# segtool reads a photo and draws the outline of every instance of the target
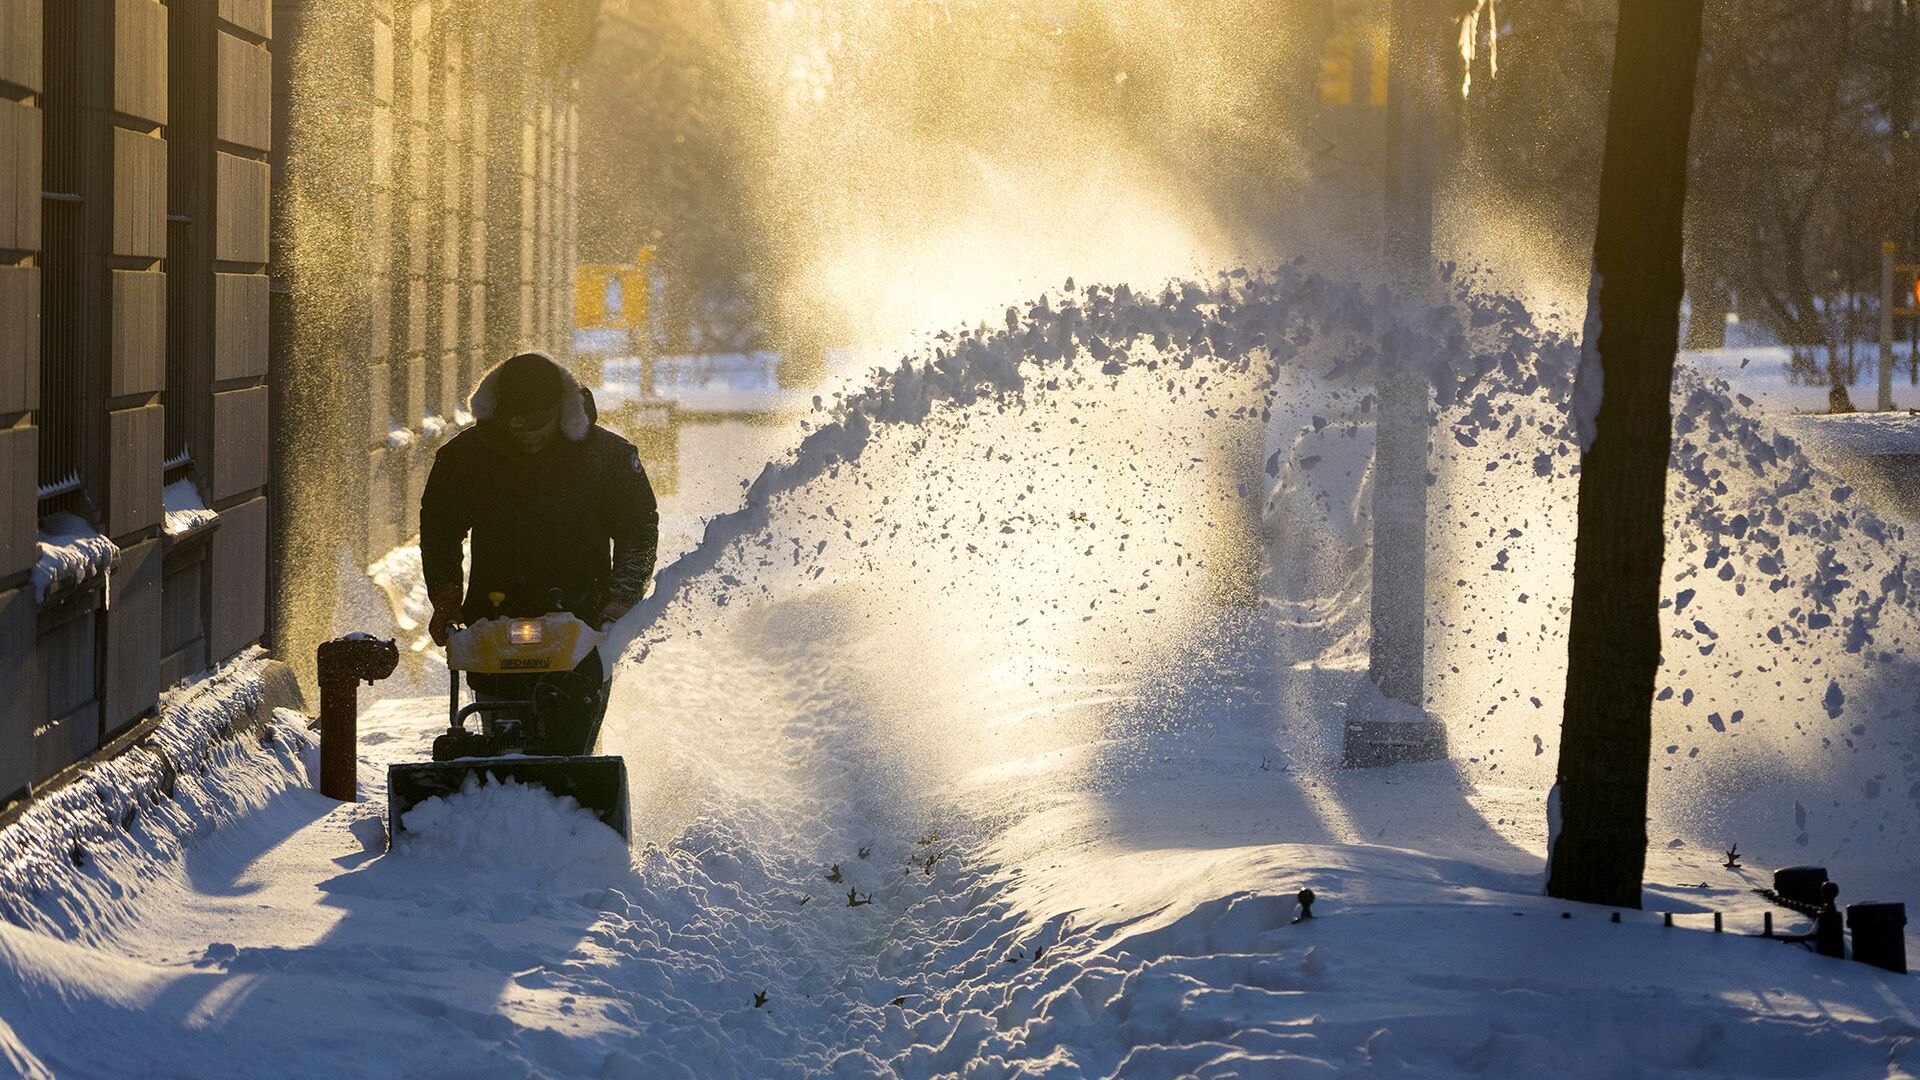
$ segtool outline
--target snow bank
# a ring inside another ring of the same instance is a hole
[[[44,604],[49,597],[110,574],[119,561],[119,548],[77,515],[62,512],[41,519],[37,544],[38,556],[31,575],[37,602]]]
[[[177,859],[197,839],[249,812],[282,789],[309,784],[301,754],[317,744],[300,714],[273,710],[275,675],[258,652],[232,662],[204,680],[163,696],[160,722],[137,746],[84,772],[35,804],[0,833],[0,919],[40,933],[85,940],[137,917],[140,886],[153,862]]]
[[[559,874],[580,869],[624,869],[628,864],[626,841],[571,797],[555,797],[542,788],[469,776],[459,794],[426,799],[407,812],[402,820],[406,831],[396,849],[407,857],[444,859],[487,868],[539,875]]]
[[[1805,444],[1810,451],[1820,455],[1885,456],[1920,455],[1920,413],[1854,413],[1835,415],[1802,415],[1780,420],[1779,425]]]
[[[1736,393],[1747,396],[1766,415],[1827,414],[1830,383],[1822,376],[1796,381],[1792,360],[1794,350],[1785,346],[1763,345],[1681,352],[1681,362],[1708,375],[1726,380]],[[1855,356],[1859,377],[1848,387],[1855,406],[1871,406],[1876,398],[1879,358],[1878,343],[1860,343]],[[1901,409],[1920,407],[1920,391],[1909,378],[1911,345],[1905,341],[1895,343],[1894,404]],[[1808,350],[1823,372],[1826,368],[1826,349]]]

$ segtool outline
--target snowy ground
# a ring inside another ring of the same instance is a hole
[[[1434,512],[1433,708],[1449,722],[1453,761],[1363,773],[1335,769],[1345,700],[1363,690],[1365,573],[1349,574],[1369,434],[1361,394],[1329,375],[1282,375],[1273,413],[1258,404],[1273,380],[1236,345],[1199,358],[1179,345],[1190,306],[1175,298],[1122,313],[1167,337],[1100,365],[1061,363],[1063,323],[1096,353],[1113,345],[1059,299],[1008,323],[1022,363],[1006,367],[1007,340],[886,377],[751,487],[745,512],[715,520],[631,621],[605,741],[632,769],[636,846],[631,863],[549,805],[505,807],[523,792],[480,792],[436,811],[474,824],[522,813],[536,834],[426,828],[426,842],[382,853],[383,764],[422,757],[445,708],[440,698],[391,698],[362,717],[363,802],[337,806],[308,790],[314,755],[293,730],[236,765],[233,789],[189,790],[178,819],[146,815],[44,891],[38,910],[87,914],[0,930],[0,1060],[22,1075],[770,1076],[881,1075],[1913,1076],[1920,1073],[1920,988],[1913,979],[1757,939],[1766,870],[1720,866],[1731,842],[1751,868],[1823,861],[1851,899],[1917,900],[1920,785],[1912,740],[1915,620],[1903,533],[1852,507],[1834,484],[1708,389],[1684,383],[1675,476],[1668,686],[1659,704],[1647,912],[1610,912],[1541,898],[1545,789],[1555,756],[1572,484],[1557,393],[1522,367],[1443,413]],[[1273,321],[1271,299],[1222,302],[1209,341]],[[1283,298],[1325,312],[1349,300],[1308,282]],[[1313,920],[1293,923],[1300,888],[1318,893]],[[1566,344],[1533,338],[1543,371]]]
[[[1797,382],[1791,377],[1791,349],[1777,344],[1682,352],[1680,362],[1718,375],[1754,400],[1762,410],[1774,413],[1825,413],[1829,408],[1829,385],[1823,381]],[[1879,345],[1875,342],[1859,342],[1855,360],[1860,377],[1848,388],[1855,408],[1870,409],[1874,406],[1878,385]],[[1894,345],[1895,367],[1892,391],[1896,409],[1906,410],[1920,408],[1920,387],[1911,378],[1911,344],[1902,340]],[[1815,350],[1816,359],[1824,368],[1825,349]]]

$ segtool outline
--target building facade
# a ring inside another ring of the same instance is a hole
[[[268,170],[272,11],[266,0],[0,0],[0,808],[150,717],[162,689],[260,641],[266,624],[267,502]]]
[[[92,758],[114,752],[159,719],[165,690],[260,644],[304,672],[330,625],[339,567],[366,563],[408,538],[431,453],[466,420],[460,404],[478,369],[521,348],[549,348],[564,357],[571,335],[578,121],[572,72],[591,40],[593,0],[0,0],[0,816]]]

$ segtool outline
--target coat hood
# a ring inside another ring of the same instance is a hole
[[[587,438],[593,422],[588,410],[585,392],[573,375],[563,367],[542,354],[537,354],[553,363],[561,378],[561,397],[560,430],[566,439],[573,442],[581,442]],[[504,362],[490,369],[481,379],[469,399],[469,411],[477,421],[484,422],[494,419],[497,407],[499,374]]]

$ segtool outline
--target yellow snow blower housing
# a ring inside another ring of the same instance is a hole
[[[470,777],[542,787],[556,796],[570,797],[626,839],[629,835],[627,781],[623,758],[591,755],[606,702],[607,685],[577,671],[606,637],[567,611],[553,611],[539,617],[496,617],[451,630],[447,643],[450,687],[448,730],[434,741],[432,762],[395,764],[388,770],[389,836],[397,839],[405,830],[405,813],[425,799],[457,794]],[[459,673],[524,677],[511,682],[519,688],[510,698],[487,693],[462,706]],[[479,716],[482,730],[469,732],[464,723],[469,716]]]
[[[606,637],[567,612],[553,612],[534,618],[487,618],[450,634],[447,648],[449,666],[452,670],[493,674],[516,674],[570,671],[579,665]]]

